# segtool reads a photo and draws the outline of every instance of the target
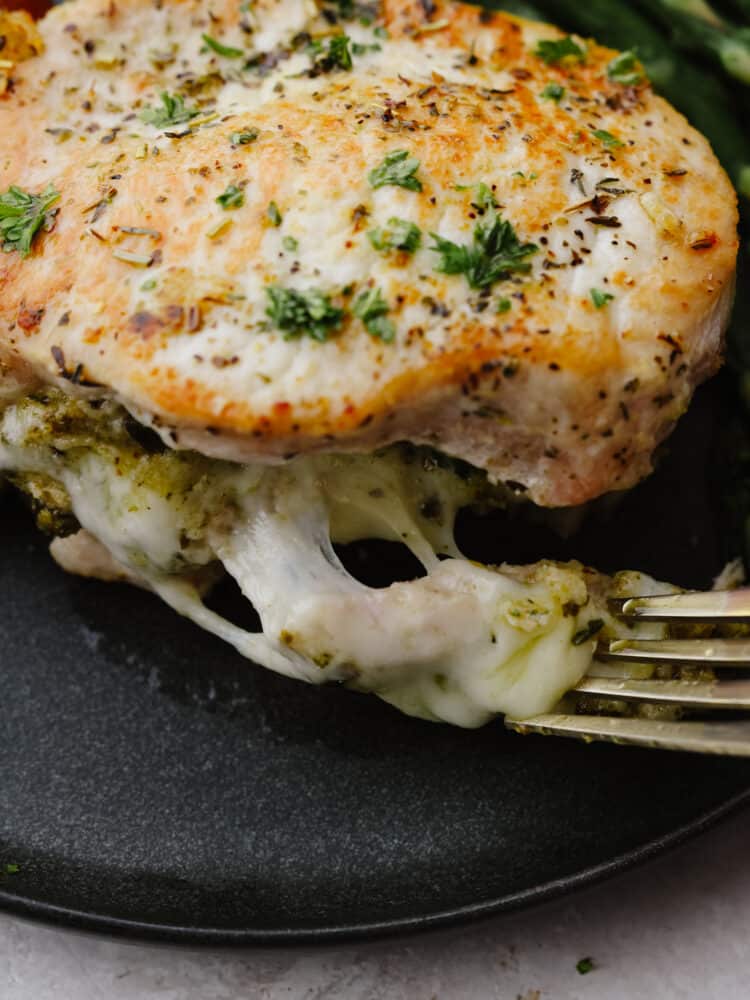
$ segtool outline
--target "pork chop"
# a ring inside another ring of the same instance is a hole
[[[403,438],[459,456],[548,506],[576,504],[634,483],[650,470],[653,451],[688,405],[694,387],[718,368],[731,300],[737,246],[735,193],[705,139],[651,89],[637,60],[547,26],[457,3],[318,4],[305,0],[216,0],[73,0],[51,11],[37,26],[42,44],[20,46],[0,102],[0,193],[21,215],[21,229],[2,229],[6,252],[0,260],[0,350],[71,393],[99,385],[172,445],[239,461],[278,461],[303,452],[370,450]]]

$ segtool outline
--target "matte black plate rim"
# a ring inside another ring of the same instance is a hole
[[[358,924],[340,924],[307,928],[239,928],[193,927],[122,919],[50,904],[0,890],[0,909],[12,914],[75,929],[146,941],[188,945],[243,947],[255,945],[260,946],[321,945],[382,938],[465,924],[550,901],[624,872],[699,835],[750,802],[750,787],[722,804],[681,826],[630,851],[617,855],[605,862],[517,893],[509,894],[480,903],[390,920]]]

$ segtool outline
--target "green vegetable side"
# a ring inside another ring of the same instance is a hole
[[[40,230],[50,230],[54,224],[56,211],[53,207],[60,198],[59,192],[49,185],[42,193],[34,194],[22,190],[16,186],[12,186],[0,196],[0,246],[5,253],[16,251],[26,258],[31,252],[32,244]]]

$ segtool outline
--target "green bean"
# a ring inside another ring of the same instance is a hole
[[[750,0],[721,0],[717,5],[725,15],[727,17],[740,17],[746,20],[750,21]]]
[[[662,0],[661,6],[689,16],[717,28],[723,28],[725,24],[724,20],[706,0]],[[658,6],[658,4],[647,4],[646,7]]]
[[[704,0],[635,0],[636,5],[642,9],[645,14],[658,20],[670,34],[672,42],[676,47],[692,52],[708,55],[719,62],[725,72],[746,84],[750,84],[750,28],[740,28],[723,18]]]

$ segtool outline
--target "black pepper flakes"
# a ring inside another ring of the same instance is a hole
[[[593,216],[586,219],[586,221],[592,225],[608,228],[621,228],[622,224],[616,216]]]

